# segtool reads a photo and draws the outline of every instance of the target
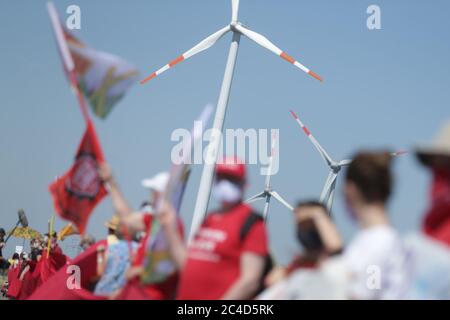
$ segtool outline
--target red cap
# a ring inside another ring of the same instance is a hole
[[[225,157],[222,159],[218,160],[215,171],[217,175],[226,176],[235,178],[239,180],[245,180],[246,176],[246,167],[243,161],[242,161],[237,157]]]

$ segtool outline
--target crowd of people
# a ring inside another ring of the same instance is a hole
[[[228,299],[235,300],[258,299],[450,299],[450,123],[442,131],[432,145],[416,149],[416,157],[431,176],[428,211],[424,214],[422,230],[401,236],[391,223],[392,215],[398,214],[388,210],[393,188],[392,156],[388,151],[361,151],[356,153],[346,172],[343,193],[349,216],[359,227],[355,237],[345,246],[333,218],[322,203],[314,199],[300,201],[293,211],[293,226],[285,231],[294,233],[303,250],[286,266],[278,265],[274,259],[264,220],[252,207],[244,202],[247,183],[246,165],[237,158],[230,157],[216,165],[212,195],[221,207],[209,213],[189,243],[185,240],[184,225],[176,208],[162,197],[170,176],[165,171],[142,183],[150,190],[150,200],[142,203],[138,210],[134,210],[127,202],[108,164],[104,163],[99,167],[99,175],[108,188],[116,214],[106,224],[108,235],[106,239],[95,243],[92,239],[84,238],[83,247],[95,257],[95,273],[83,287],[95,296],[107,299]],[[30,254],[16,254],[8,261],[1,257],[5,232],[0,228],[0,261],[2,268],[7,268],[8,290],[4,293],[11,299],[26,299],[33,295],[64,266],[76,262],[77,258],[71,261],[64,255],[58,245],[55,234],[46,234],[43,240],[33,239],[30,244]],[[146,244],[156,222],[161,226],[172,263],[170,276],[157,281],[147,281],[145,262],[149,253]]]
[[[56,233],[50,234],[46,233],[42,239],[36,238],[30,240],[30,254],[24,251],[20,253],[14,253],[10,259],[5,260],[0,253],[0,260],[2,260],[2,273],[6,272],[8,287],[2,286],[2,295],[12,299],[27,299],[35,290],[39,286],[46,282],[56,271],[65,266],[68,260],[57,242]],[[4,248],[5,244],[3,236],[0,239],[0,246]],[[51,256],[46,253],[51,251]]]

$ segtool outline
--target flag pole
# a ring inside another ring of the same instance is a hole
[[[77,98],[79,105],[83,118],[87,124],[90,120],[90,118],[87,105],[83,95],[77,84],[75,70],[73,70],[69,75],[72,90]]]
[[[88,109],[84,97],[78,86],[76,74],[75,65],[71,54],[66,41],[63,29],[61,25],[59,17],[56,8],[52,2],[47,2],[47,8],[51,22],[61,59],[62,59],[64,69],[68,77],[73,91],[78,101],[82,115],[87,124],[90,120]]]
[[[54,219],[55,217],[53,214],[51,218],[49,221],[49,232],[47,248],[47,258],[49,258],[49,256],[51,248],[51,244],[53,236],[54,223]]]

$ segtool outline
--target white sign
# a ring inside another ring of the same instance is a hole
[[[16,253],[20,255],[23,251],[23,246],[16,246],[15,251]]]

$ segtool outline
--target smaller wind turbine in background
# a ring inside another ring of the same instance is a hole
[[[265,203],[263,211],[263,216],[264,220],[266,222],[268,213],[270,201],[272,197],[274,198],[288,209],[288,210],[293,211],[293,207],[285,200],[271,187],[270,182],[272,174],[273,160],[275,155],[276,141],[276,135],[274,132],[272,135],[271,151],[269,159],[269,163],[265,180],[264,190],[261,192],[253,196],[246,200],[246,203],[250,203],[261,199],[265,199]]]
[[[327,207],[329,213],[331,214],[331,210],[333,202],[336,184],[338,175],[342,168],[349,165],[352,161],[351,159],[336,161],[331,158],[325,150],[319,143],[300,119],[295,112],[291,110],[290,112],[296,121],[303,130],[306,135],[318,151],[330,169],[330,171],[327,178],[320,197],[320,201]],[[407,153],[406,151],[391,152],[391,156],[398,156]]]

